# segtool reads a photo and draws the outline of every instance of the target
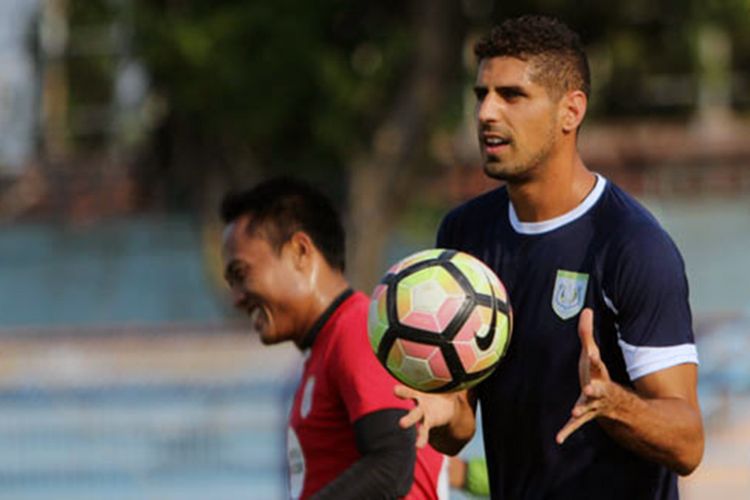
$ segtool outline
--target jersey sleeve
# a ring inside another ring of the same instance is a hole
[[[336,383],[343,401],[347,409],[351,423],[374,411],[386,409],[411,409],[414,404],[396,397],[393,392],[397,382],[378,361],[370,345],[366,331],[366,306],[363,311],[357,315],[356,320],[348,323],[347,328],[340,331],[332,350],[328,365],[329,375]]]
[[[643,225],[628,233],[621,243],[614,266],[615,279],[611,297],[604,289],[604,301],[617,317],[618,340],[630,379],[635,380],[646,375],[683,363],[698,363],[692,328],[692,319],[688,299],[688,285],[682,258],[677,248],[667,234],[657,226]]]

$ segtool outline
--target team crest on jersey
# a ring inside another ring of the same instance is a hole
[[[289,427],[287,435],[287,455],[289,470],[289,476],[290,498],[297,500],[301,494],[304,485],[305,475],[305,461],[304,456],[300,442],[293,428]]]
[[[566,320],[572,318],[580,312],[584,305],[589,274],[579,273],[563,270],[558,270],[555,282],[552,301],[552,307],[554,311],[561,319]]]

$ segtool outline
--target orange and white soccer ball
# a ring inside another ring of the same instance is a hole
[[[368,317],[368,331],[371,344],[379,360],[393,376],[406,385],[424,392],[445,392],[462,390],[474,386],[491,374],[504,355],[510,342],[512,326],[512,317],[508,295],[502,282],[484,263],[468,254],[454,250],[430,249],[409,256],[392,266],[373,292]]]

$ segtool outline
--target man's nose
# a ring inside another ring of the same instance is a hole
[[[500,109],[498,101],[492,94],[488,94],[482,101],[478,103],[477,115],[479,123],[491,123],[497,121]]]

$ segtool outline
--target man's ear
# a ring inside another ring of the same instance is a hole
[[[579,127],[585,116],[587,108],[587,96],[582,90],[574,90],[566,93],[560,100],[560,113],[561,117],[560,122],[563,132],[566,133],[575,132]]]
[[[297,269],[302,270],[308,268],[312,262],[313,255],[316,250],[314,243],[308,234],[302,231],[296,231],[292,235],[287,243],[288,249],[291,253],[293,263]]]

